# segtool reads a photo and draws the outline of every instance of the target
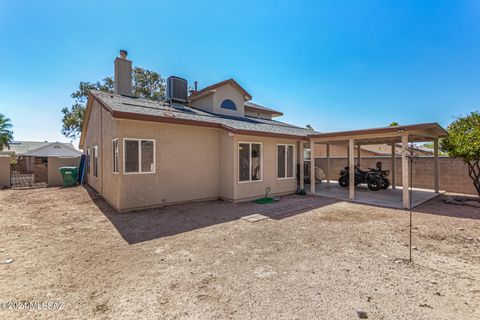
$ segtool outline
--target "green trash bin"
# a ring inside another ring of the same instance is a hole
[[[60,167],[59,170],[63,177],[63,186],[66,187],[75,186],[77,183],[78,168],[76,167]]]

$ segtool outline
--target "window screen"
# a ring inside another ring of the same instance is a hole
[[[262,175],[261,168],[261,145],[259,144],[252,143],[251,146],[251,180],[253,181],[262,179],[261,176]]]
[[[116,139],[112,141],[112,158],[113,156],[112,163],[112,168],[113,172],[118,173],[119,171],[119,152],[118,143],[118,139]]]
[[[125,148],[124,152],[125,160],[125,172],[128,173],[132,173],[139,172],[139,141],[137,140],[125,140]]]
[[[154,170],[154,141],[142,140],[141,143],[141,172],[153,172]]]
[[[285,178],[285,166],[286,168],[285,159],[285,146],[283,145],[278,145],[277,148],[277,164],[278,162],[277,169],[277,177],[280,178]]]
[[[277,178],[293,178],[295,170],[294,169],[294,154],[295,150],[293,145],[277,145]]]
[[[240,143],[239,146],[239,181],[249,181],[250,179],[250,144],[246,143]]]

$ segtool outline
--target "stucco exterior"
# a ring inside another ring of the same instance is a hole
[[[5,187],[10,187],[10,166],[11,156],[7,155],[0,155],[0,185],[7,186]]]
[[[118,126],[117,137],[122,140],[126,138],[151,139],[155,140],[155,173],[124,174],[123,161],[120,161],[120,173],[116,174],[120,181],[121,189],[119,193],[119,208],[122,210],[158,206],[160,205],[219,198],[220,166],[220,129],[204,128],[191,126],[129,120],[116,120]],[[120,143],[120,154],[122,159],[124,152],[124,144]]]
[[[92,168],[93,164],[93,158],[90,159],[90,170],[86,172],[86,180],[88,184],[100,194],[113,206],[118,209],[120,208],[120,199],[122,186],[120,177],[112,171],[112,139],[117,136],[117,120],[112,117],[97,101],[94,101],[90,113],[88,123],[88,129],[85,133],[85,137],[84,154],[88,148],[90,151],[94,146],[98,146],[98,177],[94,176]],[[104,188],[105,185],[109,187]]]
[[[232,84],[226,84],[217,88],[216,88],[210,93],[202,97],[196,99],[191,102],[191,105],[195,108],[201,109],[212,113],[224,115],[242,117],[245,115],[244,102],[244,96]],[[236,110],[225,109],[221,107],[222,102],[227,99],[232,100],[236,106]]]
[[[267,187],[270,188],[270,195],[278,195],[291,193],[295,192],[297,184],[296,179],[295,173],[293,178],[287,178],[277,179],[277,144],[291,144],[295,146],[295,154],[297,153],[296,149],[297,141],[290,139],[273,138],[253,136],[235,135],[233,142],[235,151],[234,164],[234,201],[242,201],[249,200],[265,196]],[[238,146],[240,142],[262,143],[262,177],[261,181],[239,182],[239,169]],[[298,155],[294,161],[295,165],[298,160]]]
[[[48,159],[47,182],[48,187],[54,187],[63,185],[63,178],[59,170],[60,167],[70,166],[73,167],[79,167],[81,157],[57,157],[49,156]]]
[[[263,197],[268,186],[272,195],[292,193],[296,190],[296,178],[276,179],[277,165],[277,144],[291,144],[297,146],[297,141],[293,139],[248,136],[229,133],[222,129],[156,122],[113,118],[96,100],[92,105],[85,137],[84,151],[91,150],[94,146],[98,146],[98,177],[93,176],[93,157],[91,153],[89,172],[86,175],[88,184],[100,194],[118,211],[125,211],[185,202],[207,200],[220,198],[229,201],[243,201]],[[155,141],[155,171],[151,173],[124,173],[124,139],[150,139]],[[262,181],[239,182],[238,142],[257,142],[262,144]],[[113,139],[119,139],[119,173],[113,173]],[[297,154],[294,161],[298,161]]]

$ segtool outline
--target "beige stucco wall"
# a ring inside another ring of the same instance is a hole
[[[75,167],[79,167],[81,157],[48,157],[47,183],[48,187],[61,186],[63,185],[63,178],[59,170],[60,167],[70,166]]]
[[[295,173],[293,178],[285,179],[277,179],[277,144],[291,144],[295,146],[295,154],[297,154],[297,140],[285,139],[239,135],[235,135],[234,140],[235,155],[234,160],[234,174],[235,192],[234,201],[243,201],[257,198],[265,196],[266,188],[270,186],[270,195],[278,195],[292,193],[296,191],[297,182]],[[238,147],[239,142],[245,142],[262,143],[262,181],[239,182],[239,170]],[[294,163],[299,161],[297,156]],[[296,165],[294,167],[296,171]]]
[[[214,113],[222,114],[227,115],[244,117],[244,98],[242,94],[234,87],[230,84],[226,85],[222,86],[215,89],[216,90],[213,95],[213,99]],[[230,99],[235,103],[237,110],[230,110],[221,108],[221,103],[226,99]]]
[[[191,102],[191,106],[198,109],[204,110],[213,114],[214,110],[213,103],[214,105],[213,98],[213,94],[209,94],[201,98],[195,100]]]
[[[219,194],[220,170],[220,144],[219,129],[161,123],[130,120],[118,120],[118,138],[155,139],[155,173],[133,174],[124,174],[122,163],[120,177],[122,186],[119,205],[120,210],[129,210],[137,208],[151,207],[168,204],[217,198]],[[123,140],[119,151],[123,162]]]
[[[98,177],[93,177],[93,156],[90,160],[90,173],[86,173],[86,182],[94,189],[103,196],[103,198],[113,206],[118,209],[120,205],[121,190],[122,186],[121,179],[118,175],[112,172],[112,140],[116,135],[118,120],[114,119],[100,104],[94,101],[92,108],[88,125],[88,129],[85,136],[84,151],[86,155],[86,150],[90,149],[94,146],[98,146]]]
[[[222,130],[219,134],[220,138],[220,147],[219,154],[220,158],[219,191],[219,197],[226,200],[230,201],[234,201],[235,197],[235,185],[236,183],[234,179],[234,157],[236,150],[234,146],[234,135],[226,131]]]
[[[226,85],[216,88],[214,92],[203,97],[195,100],[191,102],[192,107],[193,107],[217,114],[222,114],[232,116],[238,116],[242,117],[245,115],[244,104],[244,98],[242,94],[235,87],[230,84],[226,84]],[[221,109],[221,103],[226,99],[230,99],[235,103],[237,110]]]
[[[93,168],[87,176],[87,183],[103,196],[113,207],[120,211],[125,211],[184,202],[221,198],[230,201],[243,201],[264,196],[266,187],[271,187],[270,195],[293,193],[296,189],[296,179],[277,179],[277,144],[294,144],[297,152],[297,141],[290,139],[282,139],[235,135],[221,129],[143,121],[120,119],[113,119],[107,111],[95,103],[92,109],[91,116],[85,138],[85,150],[97,144],[99,152],[98,177],[93,177]],[[124,174],[124,138],[145,139],[155,139],[155,173]],[[238,141],[247,142],[262,142],[262,181],[250,182],[238,182],[238,145]],[[112,173],[112,141],[115,137],[119,139],[119,173]],[[89,165],[93,166],[93,158]],[[295,161],[299,161],[297,155]]]
[[[0,185],[7,186],[5,187],[10,187],[10,165],[11,157],[8,155],[0,155]]]

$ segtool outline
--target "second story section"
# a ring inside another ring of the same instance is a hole
[[[233,79],[229,79],[224,81],[211,85],[200,90],[193,90],[188,98],[192,107],[216,114],[229,116],[242,117],[251,117],[271,120],[274,117],[284,115],[280,112],[249,102],[253,97]]]

